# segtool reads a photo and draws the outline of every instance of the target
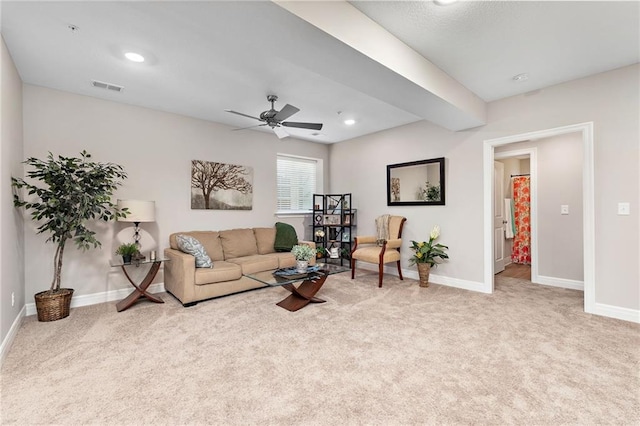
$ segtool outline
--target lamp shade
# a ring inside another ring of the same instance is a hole
[[[127,208],[129,213],[125,218],[118,218],[118,221],[127,222],[155,222],[155,201],[127,200],[123,200],[117,199],[117,207],[121,209]]]

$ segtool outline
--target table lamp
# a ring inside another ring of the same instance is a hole
[[[118,221],[125,222],[134,222],[134,242],[140,252],[141,245],[139,241],[141,237],[139,224],[142,222],[155,222],[155,201],[127,200],[123,200],[117,199],[117,207],[120,209],[128,208],[128,212],[127,216],[118,218]]]

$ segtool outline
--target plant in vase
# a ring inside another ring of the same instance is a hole
[[[303,245],[293,245],[291,252],[294,256],[296,260],[296,268],[297,272],[301,273],[305,273],[307,271],[308,265],[309,260],[313,258],[316,254],[316,250],[308,245],[301,244]]]
[[[87,222],[94,220],[110,221],[128,214],[126,209],[120,210],[111,200],[112,194],[127,176],[122,166],[110,163],[98,163],[90,161],[91,155],[82,150],[80,158],[48,155],[45,161],[30,157],[23,163],[34,168],[26,173],[26,178],[36,181],[37,185],[20,178],[11,177],[12,186],[16,189],[26,189],[28,200],[22,200],[19,193],[14,193],[14,205],[30,211],[31,219],[37,223],[37,234],[49,232],[46,242],[53,242],[56,246],[54,257],[53,279],[49,291],[38,292],[35,296],[38,321],[51,321],[64,318],[69,315],[69,310],[73,289],[61,287],[61,277],[64,249],[68,240],[73,240],[78,248],[84,250],[100,247],[101,243],[97,240],[95,232],[86,227]]]
[[[138,253],[138,246],[134,243],[124,243],[119,246],[116,251],[116,254],[121,255],[124,263],[130,263],[134,254]]]
[[[318,246],[316,249],[316,255],[318,259],[325,257],[328,255],[328,252],[326,248],[322,246]]]
[[[448,254],[443,251],[449,247],[439,243],[434,244],[435,240],[440,236],[440,229],[438,225],[433,227],[428,242],[423,241],[421,242],[411,241],[412,245],[411,248],[414,252],[414,254],[409,260],[410,264],[417,264],[420,280],[420,287],[428,287],[429,276],[430,268],[438,265],[438,260],[449,259]]]

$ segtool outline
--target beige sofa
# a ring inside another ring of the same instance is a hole
[[[191,306],[203,300],[267,286],[258,281],[243,275],[269,270],[295,266],[295,257],[289,252],[275,252],[274,247],[276,232],[275,228],[236,229],[219,231],[193,231],[170,234],[170,248],[164,249],[165,257],[169,259],[164,265],[164,285],[166,290],[173,295],[185,306]],[[195,268],[195,257],[179,250],[175,237],[180,234],[192,236],[202,244],[213,262],[213,268]],[[299,244],[306,244],[315,249],[315,243],[300,240]],[[316,264],[313,258],[309,264]]]

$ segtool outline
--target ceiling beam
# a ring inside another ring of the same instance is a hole
[[[349,56],[349,72],[332,69],[317,69],[320,73],[417,116],[454,131],[467,129],[486,124],[486,105],[484,101],[376,23],[346,1],[293,1],[271,0],[276,4],[343,43],[351,52],[341,51],[342,55]],[[335,55],[335,51],[323,51],[321,44],[313,47],[316,55]],[[377,78],[366,78],[373,74]],[[381,85],[379,78],[386,83]],[[322,68],[321,64],[316,63],[317,67]]]

